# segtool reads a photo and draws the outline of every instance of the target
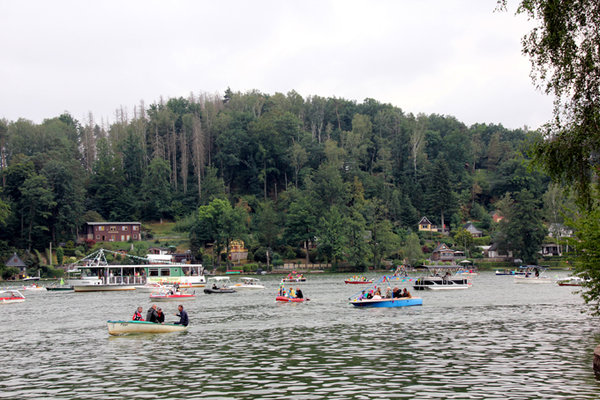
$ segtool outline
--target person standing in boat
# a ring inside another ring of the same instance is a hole
[[[158,308],[157,311],[157,322],[163,324],[165,320],[165,316],[161,308]]]
[[[157,307],[154,303],[147,312],[146,319],[146,321],[156,323],[158,322],[158,314],[156,309]]]
[[[180,317],[180,321],[179,322],[175,322],[175,324],[180,325],[186,326],[189,324],[189,320],[187,312],[184,309],[182,305],[179,305],[178,308],[179,313],[174,315]]]
[[[139,306],[135,312],[134,312],[132,320],[135,321],[144,321],[142,314],[143,309],[140,305],[140,308]]]
[[[303,299],[303,294],[300,288],[297,288],[295,293],[296,297],[296,298],[301,299]]]

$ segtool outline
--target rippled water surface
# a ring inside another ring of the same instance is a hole
[[[25,303],[0,306],[2,368],[0,372],[0,399],[248,399],[252,398],[335,399],[380,399],[401,398],[440,399],[600,399],[600,387],[592,371],[593,348],[600,342],[599,320],[582,313],[583,301],[568,286],[514,284],[511,277],[486,272],[474,278],[474,284],[469,290],[412,293],[423,297],[423,307],[376,309],[354,309],[346,300],[358,287],[343,284],[344,275],[309,275],[307,283],[300,284],[309,302],[302,304],[277,304],[274,300],[278,285],[277,276],[263,278],[267,288],[263,291],[216,295],[200,294],[195,301],[184,303],[192,321],[188,332],[157,335],[108,336],[106,322],[110,319],[130,319],[136,306],[150,307],[148,294],[136,292],[102,293],[29,292]],[[175,320],[176,303],[161,303],[169,319]]]

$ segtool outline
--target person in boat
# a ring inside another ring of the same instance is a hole
[[[295,292],[296,298],[301,299],[303,299],[303,294],[300,288],[297,288]]]
[[[147,312],[146,317],[146,321],[156,323],[158,322],[158,314],[156,309],[157,307],[155,304],[151,306]]]
[[[165,316],[161,308],[158,308],[157,311],[157,322],[163,324],[165,320]]]
[[[188,326],[189,322],[188,314],[187,313],[184,309],[182,305],[179,305],[178,308],[179,313],[174,315],[180,317],[180,321],[174,323],[177,325],[179,325]]]
[[[294,287],[290,287],[289,292],[289,298],[295,298],[296,296],[296,294],[293,288]]]
[[[132,320],[135,321],[144,321],[142,314],[143,309],[140,305],[140,308],[139,306],[135,312],[134,312]]]
[[[402,297],[405,297],[410,298],[411,296],[411,295],[405,287],[403,290]]]
[[[212,289],[214,290],[218,290],[218,288],[216,284],[217,283],[213,283]]]
[[[392,298],[392,291],[390,287],[388,287],[386,291],[385,298]]]

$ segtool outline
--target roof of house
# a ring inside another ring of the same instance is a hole
[[[5,264],[6,266],[19,267],[26,267],[26,265],[19,257],[15,252],[11,257]]]
[[[433,251],[433,252],[446,251],[455,251],[451,249],[444,243],[441,243],[436,246],[436,247]]]
[[[468,223],[463,225],[463,228],[472,233],[482,233],[482,231],[477,228],[471,223],[470,222]]]
[[[432,224],[431,221],[428,220],[428,218],[424,216],[424,218],[423,216],[419,222],[419,224],[425,223],[430,225]]]
[[[139,222],[86,222],[86,224],[91,225],[129,225],[136,224],[141,225],[141,223]]]

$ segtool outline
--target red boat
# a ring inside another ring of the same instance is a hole
[[[363,281],[345,280],[345,284],[371,284],[374,282],[371,280]]]
[[[283,296],[277,296],[276,299],[276,301],[285,302],[303,302],[308,299],[300,298],[290,298]]]

